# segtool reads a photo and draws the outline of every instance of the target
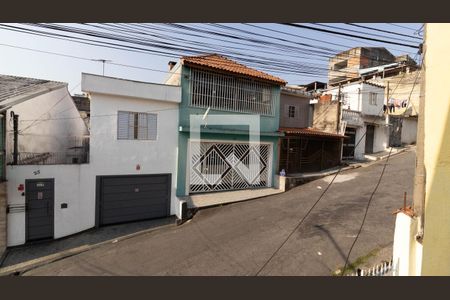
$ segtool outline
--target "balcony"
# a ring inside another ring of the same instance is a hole
[[[347,122],[347,125],[358,126],[363,126],[364,124],[361,114],[359,111],[350,110],[346,109],[343,109],[342,112],[342,120]]]

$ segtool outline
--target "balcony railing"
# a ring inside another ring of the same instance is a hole
[[[364,124],[363,120],[359,111],[355,111],[346,109],[343,109],[342,114],[342,120],[347,122],[347,125],[361,126]]]

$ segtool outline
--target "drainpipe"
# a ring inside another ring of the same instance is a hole
[[[417,134],[416,157],[416,164],[414,182],[413,200],[414,206],[414,213],[418,220],[418,232],[415,239],[420,243],[422,243],[424,234],[424,221],[425,194],[426,172],[424,161],[424,138],[425,132],[424,128],[425,108],[425,83],[426,69],[425,56],[422,63],[422,69],[421,88],[419,102],[418,130]],[[425,55],[426,51],[426,23],[424,29],[424,43],[422,47],[422,55]]]

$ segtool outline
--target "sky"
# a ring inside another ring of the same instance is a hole
[[[142,70],[107,64],[105,66],[105,76],[115,77],[157,83],[163,83],[167,75],[168,61],[176,60],[180,57],[164,57],[153,54],[136,53],[59,40],[6,30],[0,27],[0,74],[45,79],[69,83],[69,90],[71,94],[80,93],[81,73],[102,74],[102,63],[94,61],[89,61],[20,49],[11,46],[30,48],[37,50],[54,52],[93,59],[105,59],[117,63],[149,68],[162,71]],[[300,35],[304,37],[316,39],[320,42],[305,41],[313,44],[343,50],[343,47],[336,47],[331,44],[341,44],[350,48],[358,46],[372,46],[385,47],[395,55],[408,54],[413,57],[416,50],[408,47],[346,37],[278,24],[264,23],[252,24],[262,27],[285,32],[288,34],[277,33],[239,23],[227,23],[223,25],[289,40],[293,42],[306,42],[301,38],[294,37],[291,35]],[[397,23],[397,26],[383,23],[365,23],[360,25],[411,35],[417,35],[414,30],[421,29],[422,23]],[[290,84],[304,84],[317,80],[326,82],[327,78],[322,73],[321,77],[296,74],[286,74],[274,72],[267,72],[273,75],[283,78]],[[226,46],[227,44],[217,41],[176,35],[172,36],[175,37],[212,43],[218,46]],[[361,28],[351,27],[344,24],[325,24],[364,32],[384,35],[384,33],[376,32]],[[325,59],[304,60],[305,63],[315,63],[327,68],[327,63]],[[267,58],[282,59],[287,55],[279,51],[273,55],[267,55]],[[250,49],[245,52],[252,56],[258,53]],[[267,41],[278,42],[267,37]],[[194,24],[201,27],[205,24]],[[391,34],[391,40],[396,40]],[[77,24],[66,24],[73,26]],[[300,62],[304,61],[299,57]],[[337,29],[327,28],[331,30]]]

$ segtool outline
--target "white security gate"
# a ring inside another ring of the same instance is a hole
[[[189,180],[189,192],[192,193],[233,190],[262,187],[270,186],[272,168],[271,161],[272,157],[270,144],[266,144],[250,145],[246,143],[207,142],[191,141],[190,157]]]

